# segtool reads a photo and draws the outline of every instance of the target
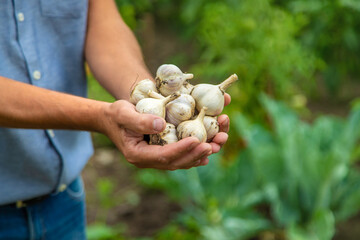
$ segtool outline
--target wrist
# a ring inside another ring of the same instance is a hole
[[[111,103],[105,102],[98,102],[100,103],[99,106],[95,112],[95,116],[94,131],[107,135],[107,129],[108,129],[112,118],[110,117],[111,111]]]

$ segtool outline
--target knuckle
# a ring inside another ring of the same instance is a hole
[[[126,101],[124,100],[118,100],[117,103],[117,113],[123,113],[121,112],[126,111]]]
[[[126,101],[121,99],[116,102],[122,107],[128,102]]]
[[[140,128],[149,129],[148,122],[149,122],[147,118],[146,118],[142,115],[138,117],[138,125]]]
[[[170,161],[168,157],[162,156],[161,155],[158,159],[159,163],[165,165],[169,165]]]
[[[127,158],[125,157],[129,163],[135,165],[136,166],[137,165],[137,161],[133,158]]]
[[[134,165],[136,165],[138,162],[130,150],[125,150],[127,151],[123,151],[123,154],[126,160],[130,163]]]

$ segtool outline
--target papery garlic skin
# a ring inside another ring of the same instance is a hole
[[[152,91],[150,90],[147,94],[149,97],[157,99],[164,99],[165,97],[158,93],[154,91]]]
[[[188,89],[183,87],[184,83],[188,80],[193,78],[193,74],[188,74],[184,73],[176,66],[172,64],[162,64],[157,70],[155,81],[156,81],[156,87],[160,93],[164,96],[167,96],[177,91],[179,91],[185,93],[189,93]]]
[[[148,98],[141,99],[136,105],[136,110],[140,113],[144,113],[156,115],[165,119],[166,109],[165,107],[167,103],[179,97],[181,93],[177,92],[162,99]]]
[[[200,142],[206,142],[207,138],[206,130],[203,121],[205,115],[206,107],[203,107],[200,112],[196,119],[192,120],[188,120],[183,122],[178,125],[177,130],[177,135],[179,139],[179,140],[188,137],[193,136],[198,138]]]
[[[137,104],[137,102],[144,98],[147,98],[148,96],[148,91],[152,91],[157,92],[155,82],[149,79],[144,79],[137,83],[133,90],[131,91],[130,96],[130,102],[134,104]]]
[[[176,133],[176,128],[173,124],[169,123],[166,123],[166,125],[165,130],[158,134],[151,134],[150,137],[150,144],[153,145],[164,145],[173,143],[178,141],[178,139]]]
[[[183,85],[181,89],[180,88],[180,93],[189,94],[189,96],[194,87],[194,85],[190,84],[187,80]]]
[[[206,84],[201,84],[195,85],[191,92],[191,96],[195,99],[196,104],[196,108],[199,112],[203,107],[207,107],[206,115],[212,116],[216,116],[220,114],[224,107],[224,94],[226,89],[234,82],[238,80],[237,74],[233,74],[228,78],[218,85]]]
[[[166,122],[173,124],[177,126],[182,122],[188,120],[193,117],[195,110],[195,101],[191,95],[187,94],[181,94],[180,96],[166,105],[166,114],[165,118]],[[148,96],[154,98],[159,99],[163,99],[166,97],[164,97],[160,94],[153,91],[149,91]]]
[[[219,131],[219,124],[216,117],[206,116],[205,116],[203,121],[204,123],[205,128],[207,133],[207,142],[210,142],[215,136]]]
[[[196,109],[198,110],[205,106],[209,109],[207,110],[206,114],[208,115],[213,116],[219,115],[222,111],[224,106],[224,96],[222,92],[217,88],[214,88],[214,85],[208,84],[199,84],[194,86],[194,88],[190,95],[195,99],[196,105]]]
[[[176,126],[177,126],[182,122],[188,120],[194,115],[195,107],[195,100],[188,94],[181,94],[178,98],[170,102],[166,105],[166,116],[165,118],[166,122],[172,123]]]

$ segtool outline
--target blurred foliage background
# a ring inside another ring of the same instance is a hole
[[[224,110],[231,120],[229,139],[222,152],[213,156],[208,166],[186,171],[164,172],[152,170],[135,170],[136,181],[144,188],[162,191],[181,206],[181,212],[164,228],[154,235],[136,239],[207,239],[297,240],[360,239],[360,234],[346,238],[337,232],[339,224],[356,215],[360,207],[359,137],[360,111],[360,1],[354,0],[181,0],[175,1],[165,0],[116,0],[119,11],[127,24],[135,33],[142,47],[146,62],[153,74],[162,63],[172,63],[195,75],[194,84],[202,82],[218,83],[234,72],[241,80],[229,89],[233,102]],[[125,239],[119,231],[103,223],[89,228],[89,239]],[[115,100],[101,88],[89,73],[89,97],[110,102]],[[107,201],[111,185],[103,180],[96,186],[107,210],[115,203]],[[96,147],[113,146],[105,136],[96,134],[94,140]]]

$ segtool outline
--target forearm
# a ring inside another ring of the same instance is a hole
[[[44,89],[31,85],[0,77],[0,126],[4,127],[45,129],[49,128],[54,129],[68,129],[94,131],[102,131],[100,121],[100,117],[104,115],[102,112],[107,103],[88,99],[67,94]]]
[[[153,79],[144,63],[141,50],[134,35],[121,18],[117,10],[115,3],[111,0],[89,0],[89,7],[88,27],[86,40],[85,53],[86,59],[95,77],[100,83],[104,87],[116,98],[128,100],[131,88],[135,82],[147,78]]]

